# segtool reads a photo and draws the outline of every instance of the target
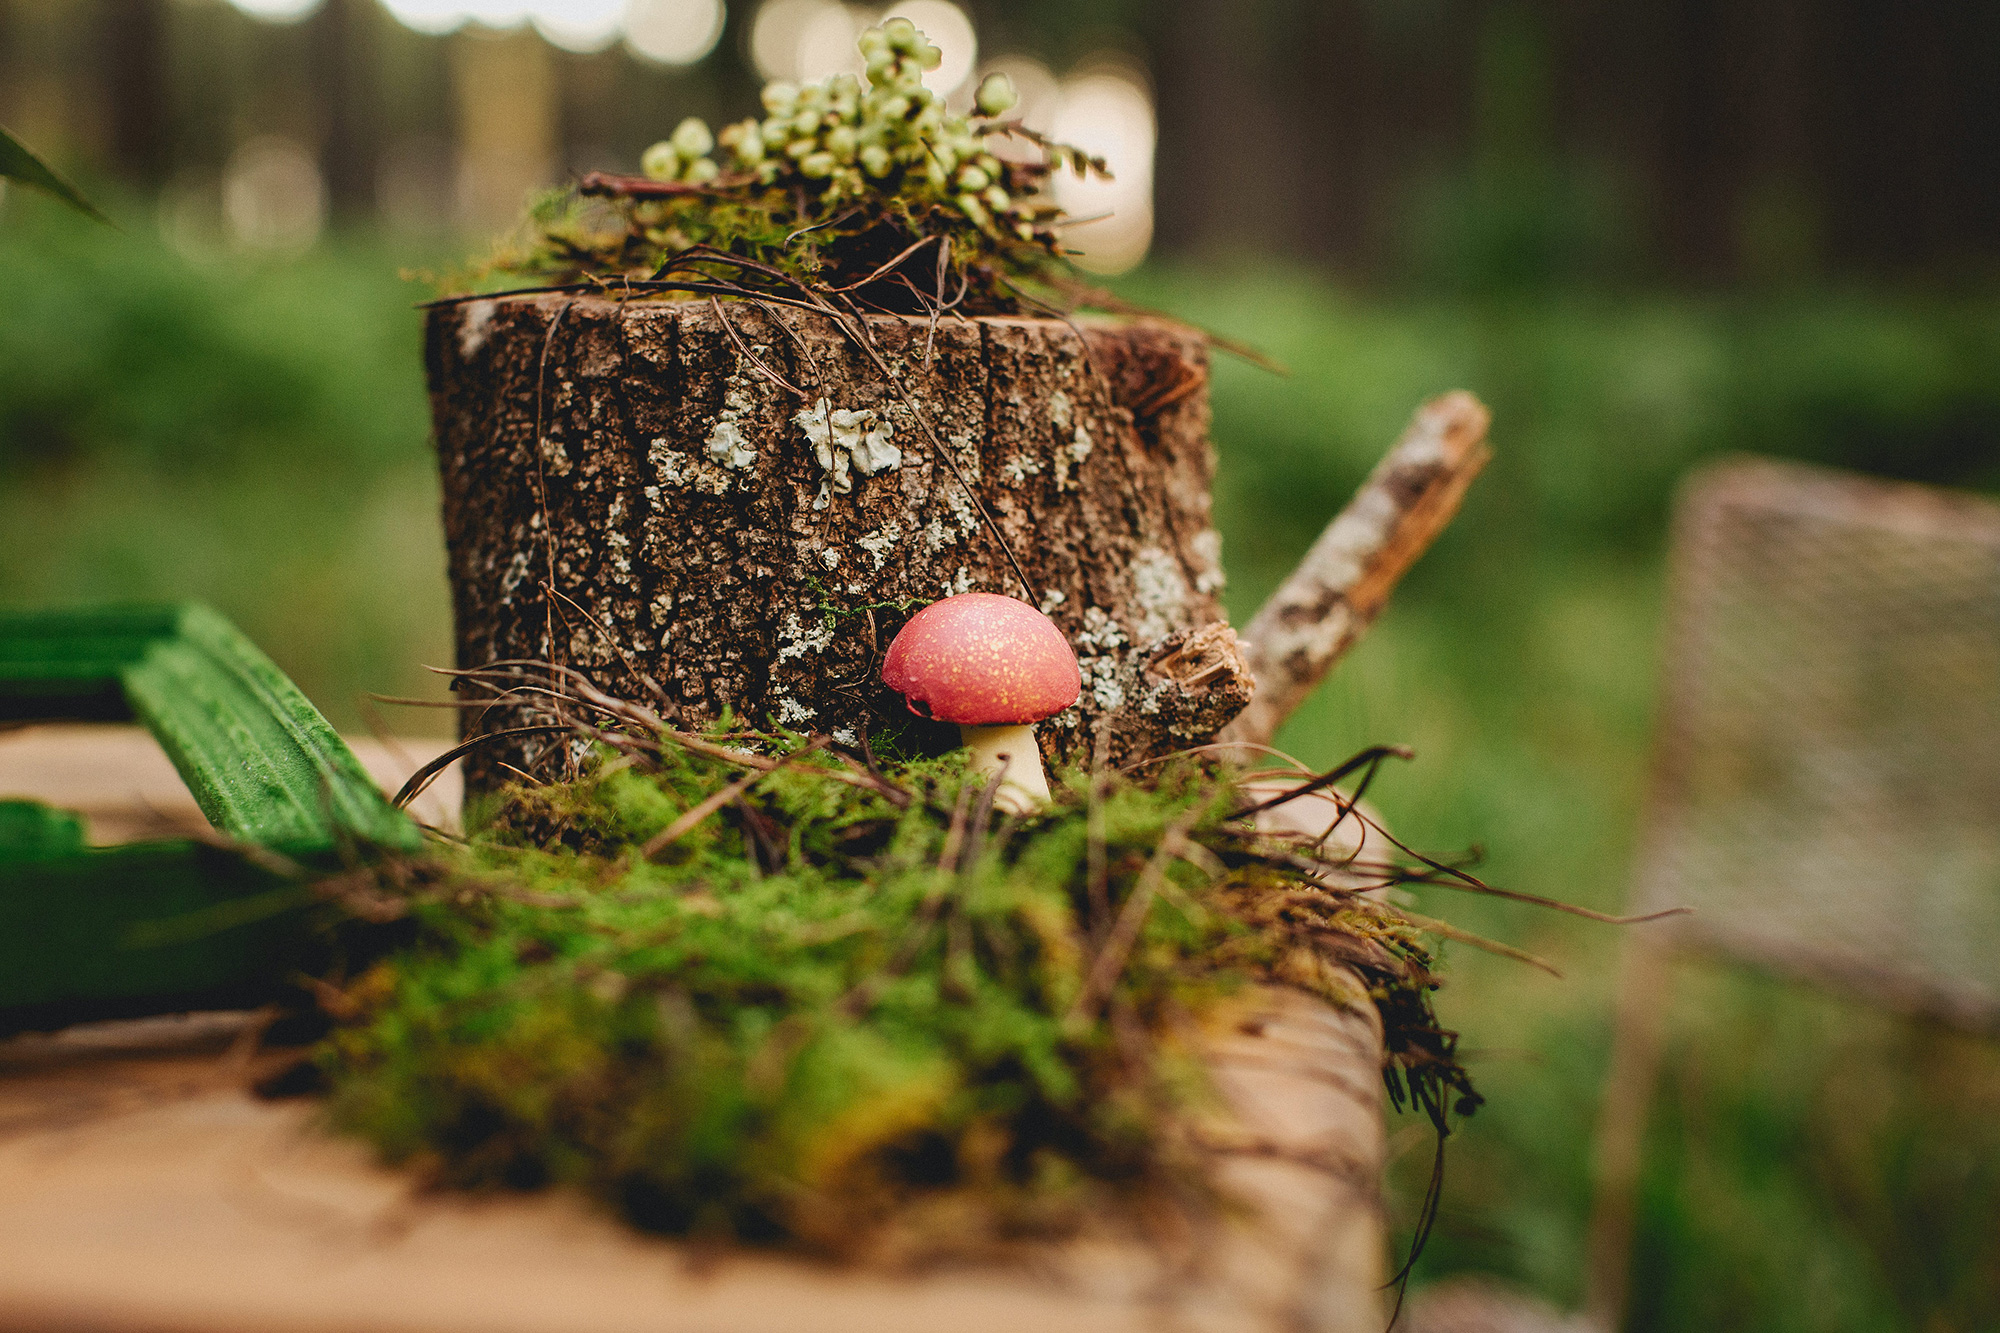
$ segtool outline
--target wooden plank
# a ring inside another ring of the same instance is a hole
[[[1156,1328],[1170,1308],[1190,1330],[1310,1329],[1336,1333],[1380,1329],[1381,1237],[1374,1196],[1382,1162],[1378,1032],[1366,1016],[1340,1013],[1294,992],[1273,992],[1245,1026],[1218,1040],[1213,1061],[1243,1147],[1225,1156],[1222,1185],[1254,1210],[1196,1256],[1197,1271],[1175,1277],[1154,1252],[1111,1241],[1046,1250],[1019,1264],[893,1275],[749,1251],[701,1251],[631,1231],[563,1193],[471,1197],[418,1194],[407,1177],[372,1164],[363,1145],[321,1133],[314,1103],[257,1101],[245,1087],[274,1057],[243,1058],[237,1044],[252,1020],[246,1015],[211,1015],[104,1025],[0,1043],[0,1329],[126,1333],[406,1333],[535,1333],[676,1330],[794,1333],[798,1330],[1136,1330]]]
[[[1159,1252],[1109,1239],[1036,1250],[1014,1263],[900,1274],[842,1268],[767,1252],[701,1250],[637,1233],[563,1192],[478,1197],[419,1193],[409,1176],[375,1165],[364,1145],[323,1131],[316,1102],[262,1102],[247,1090],[285,1054],[249,1055],[250,1014],[213,1014],[101,1024],[0,1042],[0,1333],[569,1333],[788,1333],[1150,1331],[1171,1320],[1192,1333],[1377,1333],[1383,1325],[1381,1030],[1372,1006],[1340,1011],[1298,992],[1258,991],[1207,1044],[1220,1102],[1211,1131],[1220,1150],[1219,1183],[1242,1209],[1173,1268]],[[137,732],[0,735],[0,789],[57,800],[89,811],[95,831],[180,810],[148,808],[165,793]],[[51,762],[73,745],[76,767]]]
[[[124,725],[46,724],[0,731],[0,797],[30,797],[84,815],[91,844],[106,845],[142,839],[202,836],[211,828],[167,756],[142,728]],[[411,773],[449,747],[446,739],[401,737],[369,738],[346,736],[347,745],[380,788],[393,793]],[[411,804],[410,811],[422,824],[457,830],[462,789],[455,765]]]

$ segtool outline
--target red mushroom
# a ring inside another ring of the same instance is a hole
[[[1059,713],[1077,700],[1081,683],[1077,659],[1061,631],[1045,614],[1014,598],[986,593],[967,593],[947,598],[922,609],[906,623],[889,646],[882,672],[883,683],[903,694],[913,713],[959,724],[975,770],[1004,775],[995,803],[1023,815],[1046,803],[1050,794],[1032,724]]]

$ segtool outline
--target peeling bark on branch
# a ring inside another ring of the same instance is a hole
[[[1268,744],[1286,719],[1368,629],[1400,579],[1456,514],[1465,492],[1491,455],[1486,440],[1490,413],[1475,397],[1461,390],[1424,403],[1395,447],[1386,455],[1346,507],[1330,523],[1295,570],[1260,609],[1241,635],[1256,682],[1254,699],[1221,733],[1223,739]]]
[[[1087,763],[1102,730],[1109,762],[1124,763],[1205,741],[1250,697],[1249,669],[1221,615],[1219,541],[1211,525],[1206,356],[1198,336],[1160,322],[1070,325],[1038,319],[869,320],[894,382],[821,317],[742,303],[632,302],[544,295],[439,306],[428,319],[427,361],[442,474],[460,665],[542,658],[581,668],[609,690],[662,705],[671,723],[696,727],[723,715],[857,741],[861,731],[898,727],[920,745],[956,746],[955,728],[931,735],[878,680],[882,652],[910,611],[953,592],[980,590],[1023,596],[1007,550],[1080,656],[1085,693],[1077,706],[1037,728],[1050,760]],[[527,740],[497,743],[469,763],[475,788],[502,778],[499,761],[530,769],[536,753]],[[494,731],[518,720],[502,709],[467,727]],[[654,678],[666,697],[656,701],[638,673]]]

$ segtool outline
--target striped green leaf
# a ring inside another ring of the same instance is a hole
[[[138,720],[150,730],[221,837],[216,845],[179,841],[87,848],[79,818],[30,801],[0,800],[0,1031],[206,1005],[255,1003],[269,997],[321,947],[305,877],[354,857],[416,849],[422,830],[385,798],[339,736],[282,671],[219,614],[198,604],[42,613],[0,613],[0,720]]]

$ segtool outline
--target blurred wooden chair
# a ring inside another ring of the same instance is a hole
[[[1585,1316],[1596,1329],[1616,1330],[1625,1316],[1641,1152],[1676,956],[1690,950],[1834,987],[1868,1001],[1984,1032],[2000,1031],[2000,506],[1973,497],[1773,461],[1731,461],[1700,472],[1685,487],[1675,515],[1661,718],[1637,864],[1633,910],[1689,905],[1695,913],[1632,934],[1621,978],[1616,1033],[1599,1127]]]

